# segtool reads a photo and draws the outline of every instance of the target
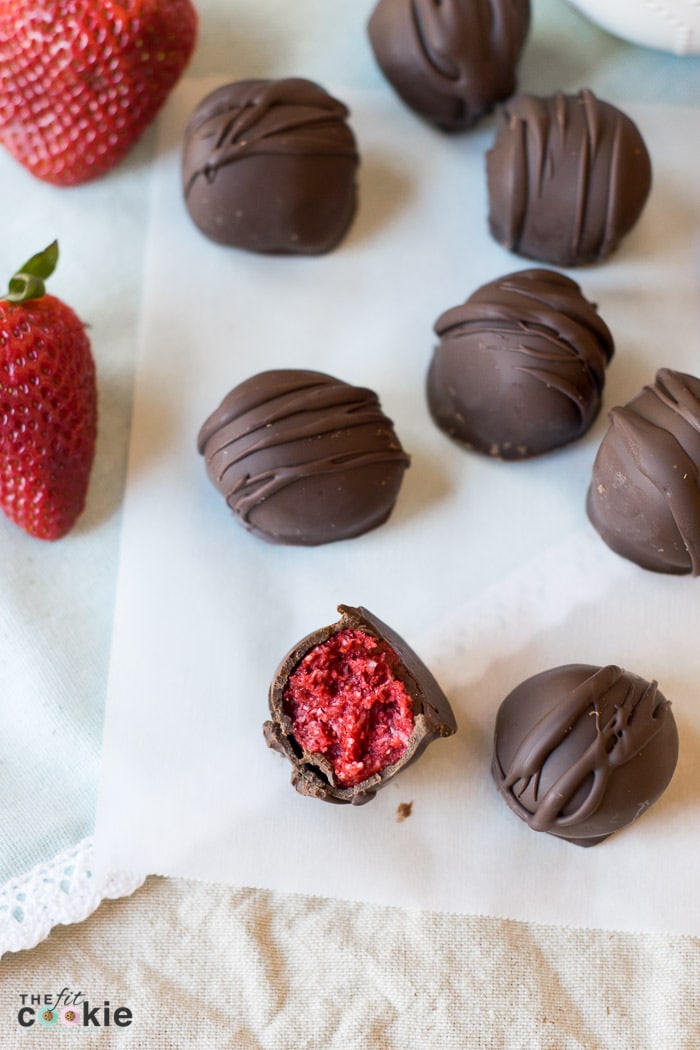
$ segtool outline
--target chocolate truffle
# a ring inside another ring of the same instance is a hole
[[[368,610],[340,605],[341,620],[307,636],[286,655],[275,676],[269,692],[270,719],[263,724],[267,744],[287,757],[293,765],[292,783],[299,793],[334,803],[362,804],[373,798],[378,790],[422,753],[431,740],[452,735],[457,729],[451,706],[434,677],[403,639]]]
[[[354,136],[346,121],[348,109],[317,85],[304,79],[246,80],[226,85],[209,94],[196,108],[186,129],[183,159],[183,191],[188,212],[199,229],[215,242],[256,252],[306,254],[324,253],[335,247],[348,230],[356,210],[356,176],[358,153]]]
[[[574,96],[559,93],[547,99],[524,95],[510,99],[502,109],[494,144],[487,156],[490,231],[496,240],[514,253],[561,266],[573,266],[605,260],[638,220],[652,186],[650,158],[640,132],[631,119],[611,104],[599,100],[587,89]]]
[[[615,350],[610,331],[574,281],[558,273],[542,269],[531,269],[504,276],[479,288],[464,304],[447,311],[436,321],[435,330],[440,338],[428,372],[427,393],[429,407],[435,423],[452,437],[479,452],[510,461],[538,455],[581,437],[599,412],[606,368]]]
[[[602,440],[595,461],[587,501],[588,517],[604,540],[615,552],[647,569],[672,574],[700,575],[700,378],[667,369],[659,369],[654,384],[645,386],[627,405],[613,408],[609,415],[609,427]]]
[[[656,685],[616,666],[599,667],[585,664],[571,664],[539,673],[517,686],[501,704],[496,721],[492,771],[498,790],[511,809],[534,830],[546,832],[581,846],[595,845],[637,818],[660,797],[672,778],[678,755],[678,734],[671,707]]]
[[[530,15],[529,0],[408,0],[379,0],[368,24],[370,42],[380,68],[403,102],[423,118],[450,132],[469,129],[498,102],[509,97],[516,87],[516,68],[529,27]]]
[[[197,448],[204,455],[209,476],[242,524],[257,536],[275,543],[312,546],[357,536],[385,522],[394,506],[409,459],[396,436],[392,422],[383,414],[377,395],[369,389],[354,386],[319,372],[293,369],[268,371],[255,375],[234,388],[201,427]]]

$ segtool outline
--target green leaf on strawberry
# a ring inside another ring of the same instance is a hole
[[[58,240],[54,240],[47,248],[31,257],[9,281],[9,289],[5,297],[7,301],[17,303],[32,299],[41,298],[46,292],[45,282],[55,269],[59,258]]]

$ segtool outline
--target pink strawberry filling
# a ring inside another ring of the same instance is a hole
[[[399,663],[397,655],[387,643],[359,629],[347,627],[312,649],[299,663],[288,679],[284,694],[285,710],[292,720],[295,739],[307,752],[322,753],[331,764],[337,783],[344,788],[354,786],[397,761],[405,753],[414,724],[413,705],[405,686],[396,673]]]

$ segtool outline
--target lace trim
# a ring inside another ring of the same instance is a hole
[[[145,881],[145,877],[125,872],[112,872],[100,877],[93,870],[94,844],[91,838],[86,838],[47,863],[38,865],[27,874],[6,883],[0,890],[0,957],[9,951],[14,952],[34,947],[46,938],[54,926],[79,923],[95,911],[103,900],[129,896]]]

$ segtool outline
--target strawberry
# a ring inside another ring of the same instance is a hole
[[[190,0],[0,0],[0,140],[21,164],[39,178],[57,185],[73,185],[101,176],[120,162],[156,115],[189,60],[195,43],[198,16]]]
[[[34,537],[54,541],[69,531],[84,508],[96,439],[96,387],[94,363],[85,327],[73,310],[56,297],[45,294],[44,279],[53,272],[58,258],[57,242],[29,260],[10,282],[9,292],[0,302],[0,507],[10,519]]]

